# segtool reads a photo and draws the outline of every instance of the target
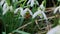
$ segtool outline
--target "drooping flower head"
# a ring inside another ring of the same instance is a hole
[[[23,8],[21,7],[19,8],[18,8],[13,12],[15,13],[19,12],[17,11],[20,10],[20,14],[23,18],[25,16],[28,11],[31,16],[33,15],[33,14],[30,9],[27,8],[23,10]]]
[[[59,9],[59,13],[60,11],[60,6],[59,6],[55,8],[53,13],[55,14]]]
[[[1,6],[4,4],[5,0],[1,0],[0,3]]]
[[[8,4],[6,3],[4,3],[3,8],[3,15],[7,13],[8,10],[12,11],[13,9],[13,7],[12,6],[8,6]]]
[[[42,11],[45,11],[44,2],[43,0],[42,3],[39,7]]]
[[[44,11],[39,10],[35,12],[32,18],[35,18],[36,16],[40,16],[40,18],[43,18],[43,16],[45,20],[46,19],[47,21],[47,17],[45,13],[44,12]]]
[[[27,3],[27,5],[31,4],[30,5],[32,8],[34,4],[40,5],[39,4],[37,0],[29,0]]]

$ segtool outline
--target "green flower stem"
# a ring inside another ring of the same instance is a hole
[[[25,1],[22,6],[23,8],[27,0],[25,0]]]
[[[19,1],[15,3],[14,4],[14,8],[16,8],[16,5],[24,1],[25,0],[20,0],[22,1]]]

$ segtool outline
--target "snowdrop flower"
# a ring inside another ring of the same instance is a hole
[[[57,26],[53,28],[49,31],[48,30],[47,34],[60,34],[60,25]]]
[[[12,6],[8,6],[8,4],[6,2],[3,6],[3,15],[7,13],[6,12],[10,9],[11,12],[13,9],[13,7]]]
[[[40,6],[40,9],[43,11],[45,11],[45,8],[42,3]]]
[[[44,19],[48,20],[48,19],[45,13],[44,12],[43,10],[42,12],[42,16],[43,14]]]
[[[6,2],[3,6],[3,16],[9,9],[9,8]]]
[[[40,16],[42,19],[41,10],[39,10],[37,11],[33,14],[32,18],[34,18],[38,15],[40,15]]]
[[[59,6],[57,7],[56,7],[53,13],[55,14],[59,9],[59,13],[60,11],[60,6]]]
[[[39,10],[35,12],[32,18],[35,18],[38,14],[41,18],[43,17],[45,17],[43,18],[47,20],[47,16],[45,15],[44,11]],[[39,14],[40,14],[41,15],[39,15]]]
[[[18,9],[15,9],[14,14],[16,14],[20,8],[16,8]]]
[[[20,16],[21,14],[23,18],[24,16],[27,12],[28,10],[31,16],[32,15],[34,14],[30,11],[32,10],[29,10],[27,7],[24,11],[23,8],[19,7],[21,8],[17,8],[14,12],[15,13],[19,12],[17,11],[20,10]]]
[[[35,0],[37,5],[39,5],[38,1]]]
[[[28,6],[30,2],[30,5],[32,8],[35,3],[38,5],[39,5],[38,1],[34,0],[29,0],[27,3]]]
[[[44,0],[41,5],[38,7],[43,11],[45,11],[45,7],[43,6],[44,2]]]
[[[6,1],[5,0],[1,0],[0,5],[4,5],[2,4]]]
[[[21,12],[21,15],[24,16],[27,12],[28,11],[32,17],[33,13],[32,12],[30,9],[26,8],[25,10]]]
[[[15,9],[14,13],[17,13],[19,9],[22,13],[23,9],[24,8],[20,7],[16,9]]]
[[[17,8],[14,12],[15,15],[18,11],[19,10],[20,11],[20,15],[22,15],[23,17],[24,11],[23,13],[23,9],[24,8],[21,7]]]
[[[11,12],[13,9],[13,7],[11,6],[9,8]]]

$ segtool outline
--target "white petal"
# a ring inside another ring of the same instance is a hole
[[[55,14],[59,8],[60,6],[56,8],[55,9],[53,13]]]
[[[30,0],[27,2],[27,5],[32,1]]]
[[[60,12],[60,6],[59,8],[59,14]]]
[[[44,16],[44,19],[48,20],[48,19],[45,13],[43,12],[45,11],[41,11],[43,16]]]
[[[13,7],[11,5],[10,8],[11,12],[13,9]]]
[[[15,9],[14,13],[17,13],[19,9],[18,7],[17,9]]]
[[[2,4],[6,1],[5,0],[1,0],[0,5],[4,5]]]
[[[60,34],[60,25],[57,26],[53,28],[49,31],[48,30],[47,34]]]
[[[23,12],[23,16],[24,16],[28,9],[27,7]]]
[[[28,9],[29,12],[31,16],[33,15],[32,11]]]
[[[39,5],[38,1],[34,0],[30,0],[27,2],[27,6],[30,2],[30,5],[32,8],[35,3],[38,5]]]
[[[44,4],[41,4],[40,7],[43,12],[45,9],[46,8],[42,5]]]
[[[25,15],[28,10],[31,16],[32,15],[34,14],[30,11],[32,10],[29,10],[27,7],[23,12],[23,15]]]
[[[3,7],[3,16],[9,9],[9,7],[6,2]]]
[[[3,10],[3,14],[4,16],[9,9],[9,6],[4,12]]]
[[[20,13],[23,17],[24,11],[23,13],[23,9],[24,8],[20,7],[20,11],[21,11]]]
[[[36,1],[36,4],[39,5],[38,1]]]
[[[31,0],[31,5],[29,6],[33,7],[34,3],[34,0]]]
[[[34,18],[38,15],[41,14],[41,10],[36,11],[33,15],[32,18]]]
[[[6,2],[3,6],[3,11],[5,11],[7,7],[7,3]]]

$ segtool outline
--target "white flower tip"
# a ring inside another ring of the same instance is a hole
[[[32,17],[34,19],[37,15],[41,14],[41,10],[39,10],[35,12]]]
[[[39,6],[39,5],[38,1],[35,0],[37,5]]]
[[[45,10],[45,6],[44,8],[43,4],[42,3],[39,7],[39,9],[40,7],[43,12]]]
[[[60,10],[60,6],[59,6],[57,7],[56,7],[53,13],[55,14],[59,9],[59,12],[60,12],[59,8]]]
[[[19,8],[17,8],[16,10],[15,8],[14,14],[16,14],[18,12]]]
[[[28,11],[32,17],[33,13],[32,12],[29,8],[27,8],[22,12],[24,12],[24,16],[27,11]]]
[[[13,7],[11,5],[10,8],[11,12],[13,9]]]
[[[27,5],[32,1],[30,0],[27,2]]]
[[[4,5],[2,4],[6,1],[5,0],[1,0],[0,5]]]
[[[31,0],[31,6],[32,8],[34,4],[34,0]]]

